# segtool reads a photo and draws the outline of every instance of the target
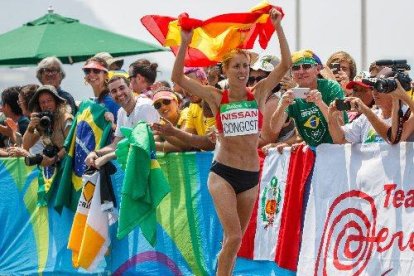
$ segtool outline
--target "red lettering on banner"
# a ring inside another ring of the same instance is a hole
[[[372,256],[374,252],[383,253],[396,245],[399,251],[414,250],[414,233],[399,231],[392,233],[389,228],[385,227],[376,230],[378,213],[375,204],[374,198],[362,191],[352,190],[339,195],[332,203],[328,211],[327,217],[324,226],[314,270],[314,275],[328,275],[328,268],[340,271],[347,271],[354,275],[358,275],[363,272]],[[393,207],[400,208],[404,203],[404,207],[412,207],[414,200],[414,191],[412,190],[406,193],[400,189],[396,189],[397,184],[387,184],[383,186],[386,193],[384,204],[385,208]],[[355,201],[355,206],[367,205],[369,207],[361,211],[355,207],[341,208],[341,204],[349,205],[350,200]],[[383,275],[388,274],[392,269],[382,274]]]
[[[406,195],[403,190],[396,190],[397,185],[395,184],[385,184],[384,187],[384,191],[386,191],[386,198],[384,202],[384,207],[389,208],[391,202],[394,208],[400,208],[403,204],[405,208],[407,208],[414,207],[414,190],[409,190]]]

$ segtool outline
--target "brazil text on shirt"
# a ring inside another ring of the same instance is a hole
[[[311,107],[310,109],[308,109],[301,111],[301,115],[302,117],[306,117],[311,115],[316,114],[319,112],[319,108],[315,106]]]

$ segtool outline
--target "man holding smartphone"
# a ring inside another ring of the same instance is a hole
[[[328,105],[336,99],[342,99],[344,96],[344,92],[341,87],[336,81],[317,78],[321,68],[321,61],[311,50],[302,50],[292,54],[292,73],[293,79],[299,86],[299,88],[310,88],[304,98],[296,98],[293,90],[288,90],[282,97],[276,110],[273,114],[271,120],[271,125],[274,130],[279,132],[285,120],[289,117],[294,119],[298,131],[303,140],[310,146],[315,147],[322,143],[332,143],[332,139],[329,133],[326,119],[328,115]],[[348,120],[344,112],[343,121]]]

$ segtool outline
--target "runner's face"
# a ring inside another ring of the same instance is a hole
[[[227,68],[225,68],[225,72],[228,79],[230,85],[244,85],[244,87],[247,83],[250,71],[250,61],[248,57],[246,55],[242,54],[236,54],[230,61]]]

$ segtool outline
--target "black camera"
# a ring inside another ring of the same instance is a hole
[[[338,111],[347,111],[351,110],[351,106],[350,102],[346,102],[342,99],[336,99],[335,101],[335,105]]]
[[[40,118],[39,124],[42,128],[47,129],[51,129],[53,121],[53,113],[49,111],[42,111],[44,112],[39,112],[37,116]]]
[[[362,82],[366,84],[370,85],[376,90],[381,93],[389,93],[393,91],[397,88],[397,84],[396,80],[398,80],[404,89],[408,92],[411,88],[411,79],[408,74],[404,72],[411,69],[406,60],[379,60],[374,63],[379,66],[384,66],[388,67],[392,69],[392,77],[384,78],[385,77],[375,78],[363,79]]]
[[[37,154],[33,156],[29,156],[25,157],[25,163],[27,166],[40,165],[43,159],[43,158],[42,154]],[[43,150],[43,154],[48,157],[51,158],[55,157],[58,154],[59,150],[56,146],[52,145],[47,145]]]

